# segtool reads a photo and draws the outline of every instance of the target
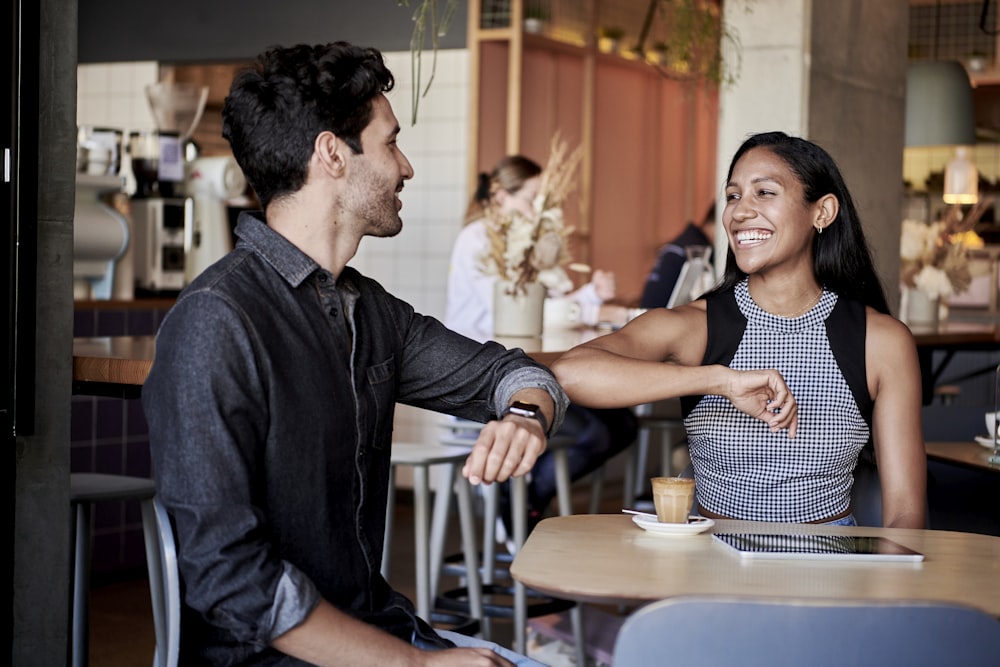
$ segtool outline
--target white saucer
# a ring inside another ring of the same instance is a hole
[[[993,449],[994,445],[993,439],[986,435],[979,435],[975,437],[975,441],[979,444],[986,448]]]
[[[687,524],[675,523],[660,523],[656,518],[643,515],[635,515],[631,518],[635,524],[648,532],[663,535],[679,536],[700,534],[715,525],[714,520],[705,517],[691,516]]]

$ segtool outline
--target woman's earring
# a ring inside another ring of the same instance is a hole
[[[818,234],[822,234],[824,227],[820,225],[816,225],[816,229]]]

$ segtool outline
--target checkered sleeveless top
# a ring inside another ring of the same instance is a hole
[[[697,484],[698,501],[706,510],[738,519],[805,523],[837,515],[849,509],[854,467],[863,446],[870,440],[871,406],[864,371],[864,307],[846,299],[838,309],[838,295],[825,289],[817,305],[803,315],[791,319],[773,315],[755,305],[745,279],[731,291],[717,296],[718,302],[735,299],[737,309],[730,307],[725,317],[720,317],[720,305],[709,302],[709,340],[734,334],[720,334],[719,327],[744,331],[734,350],[707,349],[705,363],[724,363],[737,370],[779,369],[797,400],[799,408],[797,437],[790,440],[786,429],[773,434],[765,423],[745,415],[720,396],[689,397],[684,421]],[[846,317],[830,318],[836,309]]]

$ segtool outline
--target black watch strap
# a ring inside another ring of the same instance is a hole
[[[549,437],[549,420],[546,419],[542,409],[533,403],[525,403],[521,401],[514,401],[503,412],[504,417],[512,414],[521,417],[529,417],[533,419],[537,419],[538,423],[542,425],[542,433],[544,433],[546,438]]]
[[[549,437],[549,426],[545,416],[538,405],[519,401],[515,401],[505,409],[502,416],[509,414],[513,414],[524,417],[533,418],[537,420],[540,424],[546,437]]]

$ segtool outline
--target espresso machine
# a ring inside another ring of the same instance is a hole
[[[160,82],[146,87],[146,92],[157,126],[155,131],[138,131],[130,133],[128,147],[136,189],[131,202],[134,231],[133,259],[136,293],[151,295],[176,294],[186,285],[186,255],[195,222],[194,200],[185,193],[186,162],[185,155],[189,138],[200,119],[207,99],[208,87],[189,84]]]

